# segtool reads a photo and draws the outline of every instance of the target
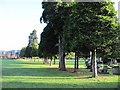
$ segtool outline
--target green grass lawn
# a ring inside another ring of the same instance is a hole
[[[83,60],[79,60],[80,68],[77,73],[73,73],[73,66],[74,60],[67,60],[66,63],[67,71],[61,71],[57,69],[58,67],[58,60],[56,65],[52,64],[52,66],[46,64],[42,64],[42,60],[37,61],[37,59],[35,62],[31,62],[28,60],[24,60],[20,59],[22,60],[2,60],[2,87],[5,88],[118,88],[118,78],[120,78],[120,76],[116,75],[111,74],[113,73],[107,74],[98,74],[98,77],[96,78],[91,78],[92,74],[89,69],[85,69],[86,67]]]

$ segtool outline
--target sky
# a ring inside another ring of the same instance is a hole
[[[38,31],[37,32],[38,42],[40,42],[40,34],[43,30],[46,25],[47,24],[42,23],[41,25],[40,21],[40,17],[42,14],[43,9],[41,4],[42,0],[0,0],[0,50],[21,50],[21,48],[27,46],[28,44],[28,37],[30,34],[34,29]],[[114,6],[115,6],[116,10],[118,10],[118,0],[113,0],[116,2]]]
[[[40,42],[40,34],[43,30],[46,24],[40,23],[40,17],[42,14],[42,6],[41,4],[42,0],[0,0],[0,50],[9,50],[18,49],[18,50],[22,48],[23,47],[27,46],[28,42],[28,37],[33,30],[35,29],[37,30],[38,42]]]

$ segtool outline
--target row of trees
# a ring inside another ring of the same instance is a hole
[[[28,47],[23,47],[21,50],[20,56],[23,57],[29,57],[30,58],[39,56],[38,55],[38,46],[37,35],[37,31],[35,30],[33,30],[31,34],[30,32],[29,41],[29,42],[27,46]]]
[[[71,52],[75,52],[75,69],[79,68],[78,67],[78,57],[86,57],[88,56],[90,51],[92,52],[92,61],[93,77],[96,77],[97,75],[96,56],[96,52],[98,56],[104,57],[108,56],[112,58],[113,57],[120,57],[116,55],[118,55],[120,48],[118,47],[120,38],[120,30],[118,26],[118,21],[116,16],[117,12],[115,10],[113,6],[114,3],[105,1],[105,2],[56,2],[44,2],[42,3],[42,7],[44,10],[42,15],[40,19],[41,22],[47,23],[47,25],[44,29],[41,35],[41,40],[39,46],[39,57],[41,57],[48,58],[57,55],[55,54],[59,54],[59,69],[64,71],[65,69],[66,71],[65,62],[65,55]]]

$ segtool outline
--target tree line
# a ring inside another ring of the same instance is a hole
[[[42,2],[42,7],[44,10],[40,19],[41,24],[43,22],[47,24],[47,26],[46,26],[41,34],[41,39],[38,48],[37,56],[44,58],[45,60],[48,58],[52,59],[52,57],[58,55],[59,57],[59,69],[63,71],[66,70],[65,60],[65,56],[69,54],[70,52],[74,52],[75,54],[75,70],[78,69],[78,58],[81,57],[87,57],[89,56],[89,52],[92,52],[92,65],[93,77],[97,77],[97,67],[96,56],[99,56],[103,58],[104,62],[106,61],[106,58],[119,58],[120,52],[120,46],[119,48],[120,42],[120,30],[119,28],[120,24],[118,23],[117,14],[113,6],[114,2],[103,1],[105,2]],[[28,51],[30,54],[29,47],[30,49],[29,43],[25,51]],[[26,52],[25,55],[27,55]]]
[[[39,44],[38,46],[37,35],[37,31],[35,30],[33,30],[32,33],[31,32],[28,38],[29,38],[29,42],[27,46],[28,47],[23,47],[21,50],[20,56],[23,57],[29,57],[27,58],[37,57],[38,55],[38,48]]]

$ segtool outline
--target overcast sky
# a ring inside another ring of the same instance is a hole
[[[43,30],[46,24],[40,23],[40,17],[42,14],[42,8],[41,4],[42,0],[0,0],[0,50],[14,50],[12,49],[20,50],[22,47],[27,46],[28,42],[28,37],[31,32],[35,29],[37,30],[38,42],[40,41],[40,34]],[[118,0],[113,0],[116,1],[115,6],[117,11]]]

